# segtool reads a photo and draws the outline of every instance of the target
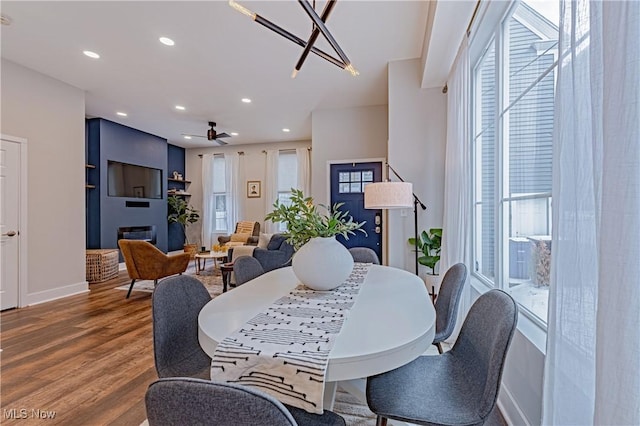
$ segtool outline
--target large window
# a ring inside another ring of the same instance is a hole
[[[213,228],[214,232],[227,231],[227,208],[226,177],[226,172],[225,159],[223,155],[215,155],[213,162],[213,181],[214,203],[214,208],[215,206]]]
[[[494,33],[473,69],[474,117],[473,145],[474,159],[474,240],[473,247],[474,273],[488,285],[509,291],[525,310],[546,324],[551,248],[551,195],[552,137],[556,72],[557,66],[558,4],[553,2],[524,1],[514,5]]]
[[[297,188],[298,184],[297,179],[298,171],[297,156],[295,150],[289,150],[285,151],[280,151],[278,159],[278,202],[285,205],[290,205],[291,201],[291,188]],[[278,223],[278,230],[282,232],[286,231],[286,224],[282,223]]]

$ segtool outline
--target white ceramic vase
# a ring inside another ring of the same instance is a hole
[[[294,273],[301,283],[314,290],[318,290],[322,291],[331,290],[342,284],[349,276],[352,271],[354,263],[353,259],[349,251],[333,237],[315,237],[305,244],[297,251],[292,260],[292,265]]]

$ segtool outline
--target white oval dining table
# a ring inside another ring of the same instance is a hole
[[[325,379],[330,393],[335,393],[335,382],[367,377],[397,368],[410,362],[425,352],[432,343],[435,332],[435,310],[422,280],[417,276],[406,271],[386,266],[372,265],[330,353]],[[217,344],[280,298],[287,294],[300,283],[289,266],[271,271],[213,299],[203,307],[198,317],[200,345],[209,356],[213,357]]]

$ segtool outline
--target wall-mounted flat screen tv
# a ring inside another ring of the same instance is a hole
[[[152,199],[163,199],[162,170],[158,169],[108,160],[107,181],[108,196],[115,197],[143,198]]]

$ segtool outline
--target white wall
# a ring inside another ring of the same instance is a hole
[[[262,181],[262,193],[260,198],[246,198],[246,192],[243,192],[244,208],[243,220],[259,221],[264,226],[264,219],[267,207],[273,205],[273,200],[268,202],[264,196],[266,175],[266,156],[262,151],[274,149],[281,150],[287,149],[306,148],[311,147],[311,141],[293,141],[289,142],[256,144],[205,148],[194,148],[186,150],[186,178],[192,182],[188,189],[191,194],[190,203],[198,210],[202,211],[202,160],[198,154],[245,152],[241,159],[244,163],[244,176],[240,177],[243,188],[246,188],[246,181],[253,180]],[[201,240],[201,222],[189,228],[190,235],[195,235],[197,240]]]
[[[27,218],[28,234],[28,255],[26,260],[28,271],[27,294],[26,304],[36,303],[86,290],[85,271],[85,112],[84,91],[3,59],[1,63],[1,133],[28,139],[28,214]]]
[[[388,127],[387,122],[388,112],[387,105],[324,110],[316,110],[312,112],[312,195],[315,203],[328,204],[329,178],[327,174],[327,165],[329,161],[342,160],[352,160],[376,158],[386,158],[387,152]]]
[[[389,62],[389,108],[388,122],[389,130],[388,157],[389,163],[405,181],[413,183],[413,191],[427,207],[426,211],[418,210],[418,232],[434,227],[441,227],[443,220],[445,148],[446,136],[446,95],[442,94],[441,89],[422,89],[420,85],[421,79],[419,59]],[[414,218],[412,209],[390,210],[387,221],[388,239],[388,253],[389,265],[405,269],[411,271],[415,271],[415,256],[407,240],[414,235]],[[397,179],[390,173],[391,181]],[[420,266],[422,273],[425,267]]]

